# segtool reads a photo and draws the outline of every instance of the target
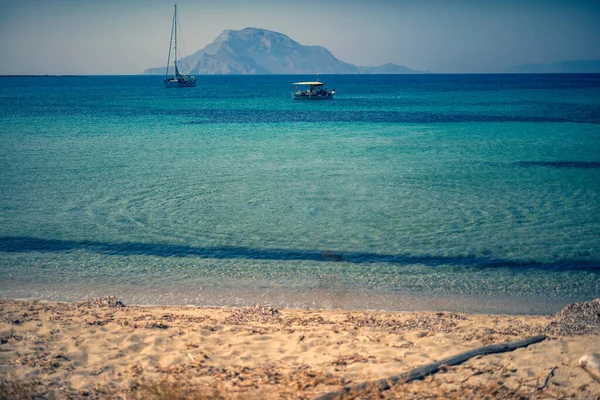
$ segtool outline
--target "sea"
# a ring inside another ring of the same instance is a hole
[[[335,99],[327,101],[293,101],[294,81],[315,80],[313,75],[197,76],[197,88],[163,88],[162,76],[80,76],[0,77],[0,298],[70,302],[98,296],[115,295],[126,304],[149,305],[234,306],[267,305],[298,308],[409,311],[425,310],[511,314],[552,314],[568,303],[600,297],[600,74],[427,74],[419,75],[319,75],[329,89],[335,89]]]

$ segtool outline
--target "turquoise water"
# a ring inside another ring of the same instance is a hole
[[[248,305],[260,302],[279,306],[387,309],[449,309],[461,311],[551,313],[571,301],[600,297],[600,75],[409,75],[391,76],[345,75],[320,77],[336,92],[336,100],[323,102],[292,102],[293,82],[310,76],[199,76],[197,88],[163,89],[160,76],[0,78],[0,297],[70,301],[96,295],[115,295],[132,304]]]

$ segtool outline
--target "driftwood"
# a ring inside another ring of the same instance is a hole
[[[351,386],[345,386],[339,391],[327,393],[317,398],[316,400],[331,400],[339,398],[345,394],[370,388],[376,388],[380,390],[386,390],[391,388],[391,385],[398,383],[407,383],[411,381],[421,379],[427,376],[435,373],[443,366],[450,366],[460,364],[476,356],[512,351],[518,348],[525,347],[542,341],[546,339],[546,335],[542,335],[532,337],[519,341],[493,345],[489,345],[455,355],[442,360],[419,367],[413,369],[404,373],[376,381],[363,383]]]

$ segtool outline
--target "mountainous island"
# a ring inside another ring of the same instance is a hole
[[[284,34],[259,28],[246,28],[241,30],[225,30],[210,44],[191,55],[179,60],[178,64],[182,72],[193,74],[302,74],[397,74],[426,73],[422,71],[416,71],[406,67],[394,64],[389,64],[373,67],[360,67],[339,60],[328,50],[321,46],[305,46],[293,40]],[[165,74],[166,66],[147,69],[144,74]]]
[[[506,72],[511,73],[600,73],[600,60],[572,60],[570,61],[564,61],[547,64],[525,64],[509,68]]]

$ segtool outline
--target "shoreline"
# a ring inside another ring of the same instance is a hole
[[[380,393],[383,398],[459,398],[467,389],[481,398],[485,395],[506,398],[594,398],[600,391],[600,384],[576,364],[583,354],[600,353],[600,327],[585,319],[590,307],[600,307],[600,300],[573,305],[553,316],[482,314],[446,312],[394,312],[274,308],[270,306],[234,307],[158,306],[126,306],[113,296],[72,303],[65,303],[0,299],[0,375],[7,377],[0,388],[10,394],[52,395],[58,398],[156,398],[157,391],[192,398],[200,393],[206,398],[315,398],[344,386],[386,378],[426,364],[486,345],[510,342],[542,334],[547,340],[510,352],[473,358],[460,365],[445,368],[423,380],[402,384]],[[549,384],[538,390],[553,368]]]
[[[452,312],[478,314],[521,315],[553,315],[569,304],[592,299],[587,296],[561,297],[553,296],[519,295],[443,294],[408,292],[363,291],[339,288],[310,288],[296,289],[292,288],[224,287],[199,287],[194,290],[187,288],[177,291],[175,287],[145,287],[130,285],[111,285],[98,288],[92,285],[78,284],[54,284],[50,291],[45,285],[31,285],[23,287],[0,287],[0,299],[11,299],[28,301],[75,302],[86,298],[101,297],[109,294],[121,298],[125,304],[149,307],[171,306],[210,307],[250,307],[259,304],[288,309],[302,309],[381,312]],[[148,302],[149,298],[153,299],[152,303]]]

